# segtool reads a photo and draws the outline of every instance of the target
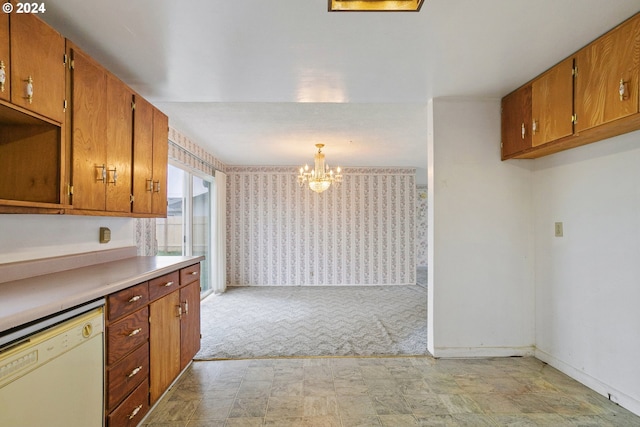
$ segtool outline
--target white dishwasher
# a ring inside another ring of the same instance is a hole
[[[104,336],[103,299],[47,319],[0,337],[0,426],[15,427],[102,427],[104,423],[103,401],[104,395],[104,366],[103,362]]]

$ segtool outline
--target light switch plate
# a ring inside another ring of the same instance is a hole
[[[555,222],[555,237],[563,237],[563,223],[561,222]]]

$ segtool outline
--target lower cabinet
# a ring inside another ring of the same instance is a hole
[[[106,374],[105,414],[107,427],[136,426],[192,359],[200,347],[200,286],[199,277],[200,265],[198,263],[122,290],[107,297]]]
[[[152,329],[150,340],[150,361],[151,365],[150,376],[150,400],[153,405],[166,389],[170,385],[180,372],[180,310],[179,289],[149,304],[150,306],[150,315],[149,319]]]

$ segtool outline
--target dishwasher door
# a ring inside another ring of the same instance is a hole
[[[49,426],[54,427],[102,427],[104,423],[103,401],[104,381],[103,355],[104,343],[103,332],[104,328],[103,309],[100,307],[22,339],[0,353],[0,426],[23,427]]]

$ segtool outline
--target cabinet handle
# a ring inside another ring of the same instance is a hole
[[[146,181],[147,185],[147,189],[146,191],[152,192],[153,190],[153,181],[151,179],[147,179]]]
[[[0,60],[0,91],[3,92],[5,91],[6,74],[4,61]]]
[[[117,176],[118,178],[117,172],[117,168],[114,167],[113,169],[108,169],[107,171],[111,173],[112,179],[112,180],[108,182],[110,184],[117,185]]]
[[[523,141],[525,138],[526,130],[524,121],[521,126],[521,134]]]
[[[172,281],[170,281],[166,283],[162,286],[166,287],[169,287],[173,285],[175,283]]]
[[[106,167],[103,163],[103,165],[99,165],[95,166],[96,170],[96,181],[99,182],[106,183],[106,179],[107,171]]]
[[[182,318],[182,307],[179,305],[176,306],[177,310],[177,315],[176,317]]]
[[[142,366],[139,366],[137,367],[131,371],[132,372],[128,374],[127,377],[130,378],[134,376],[139,373],[142,369]]]
[[[535,135],[537,133],[538,127],[537,121],[534,120],[532,123],[532,134]]]
[[[137,301],[141,299],[142,297],[142,295],[137,295],[135,296],[134,296],[127,301],[130,303],[132,303]]]
[[[160,182],[159,180],[154,182],[154,192],[155,192],[159,193],[160,191]]]
[[[184,306],[184,314],[187,315],[188,315],[188,309],[189,307],[188,302],[186,299],[183,304]]]
[[[622,79],[621,78],[619,85],[619,93],[620,101],[625,101],[623,100],[627,99],[626,92],[626,86],[628,82],[626,82]]]
[[[128,334],[129,337],[135,336],[136,335],[142,331],[142,328],[139,328],[135,329]]]
[[[33,99],[34,90],[33,85],[33,81],[32,76],[29,76],[28,79],[24,80],[26,84],[25,87],[25,96],[24,98],[28,100],[29,104],[31,104]]]
[[[129,420],[133,419],[138,413],[142,408],[143,406],[141,403],[140,405],[136,407],[128,417]]]

